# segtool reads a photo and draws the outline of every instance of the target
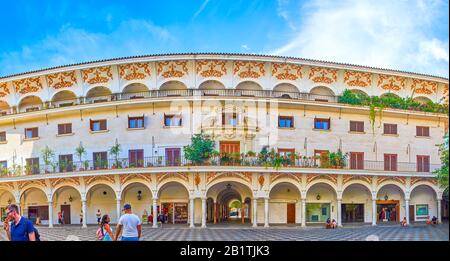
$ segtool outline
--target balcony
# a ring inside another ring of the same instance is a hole
[[[266,161],[264,162],[256,157],[241,156],[239,157],[212,157],[200,164],[194,164],[190,161],[182,157],[178,158],[167,158],[163,156],[154,156],[132,161],[126,158],[93,161],[89,160],[61,165],[56,163],[46,166],[42,163],[37,166],[29,167],[16,165],[16,167],[4,168],[0,168],[0,178],[46,174],[59,174],[68,172],[73,173],[84,173],[92,171],[96,171],[122,169],[150,169],[155,168],[176,169],[211,166],[216,167],[250,167],[263,168],[275,171],[294,170],[298,170],[302,169],[309,170],[315,169],[324,171],[329,170],[347,170],[346,174],[353,174],[349,171],[366,171],[387,173],[391,174],[402,173],[426,175],[434,173],[432,172],[442,166],[439,164],[430,164],[428,171],[418,172],[416,163],[398,162],[396,171],[386,171],[384,161],[373,161],[365,160],[361,169],[351,169],[348,161],[341,167],[321,167],[320,160],[312,157],[297,159],[293,160],[289,159],[282,161],[278,166]]]

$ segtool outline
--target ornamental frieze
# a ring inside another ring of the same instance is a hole
[[[89,185],[97,181],[105,181],[111,184],[114,184],[115,182],[114,176],[110,175],[96,175],[98,176],[93,176],[85,178],[85,184],[88,185]]]
[[[235,76],[236,74],[241,78],[251,78],[256,79],[260,77],[265,75],[265,71],[264,66],[265,66],[264,62],[246,61],[236,61],[234,64],[234,70],[233,72]]]
[[[148,63],[131,63],[133,64],[129,64],[119,65],[119,74],[121,78],[129,81],[132,80],[142,80],[151,75],[150,66]]]
[[[324,68],[316,67],[312,67],[310,68],[309,79],[310,79],[315,83],[325,83],[330,84],[337,81],[337,69]]]
[[[252,173],[246,172],[224,172],[213,175],[214,174],[208,174],[207,177],[206,183],[208,184],[215,180],[220,178],[223,177],[233,177],[241,179],[250,183],[251,183],[252,179]]]
[[[351,71],[345,71],[344,76],[344,81],[348,86],[353,87],[369,87],[372,83],[372,74],[370,73]]]
[[[292,179],[300,183],[301,183],[302,174],[298,173],[271,173],[270,176],[270,183],[272,183],[277,180],[281,178],[287,178]]]
[[[129,174],[125,175],[120,175],[119,178],[120,179],[120,183],[123,184],[130,180],[136,179],[140,179],[145,181],[149,183],[152,181],[151,176],[150,174]]]
[[[396,181],[404,185],[406,184],[406,177],[391,177],[385,176],[383,177],[378,177],[377,181],[377,185],[378,185],[385,181]]]
[[[449,103],[449,85],[447,84],[444,85],[443,103],[448,105]]]
[[[405,86],[406,78],[398,76],[380,75],[378,75],[378,84],[377,82],[378,87],[380,87],[385,90],[394,91],[398,91],[405,88]]]
[[[42,188],[46,188],[46,185],[45,180],[28,180],[30,181],[19,182],[18,184],[18,188],[21,190],[27,186],[30,185],[37,185]]]
[[[437,89],[437,82],[427,81],[428,80],[413,79],[412,81],[411,90],[412,90],[417,94],[423,94],[428,95],[434,93],[436,93]]]
[[[0,189],[9,190],[7,189],[11,190],[14,190],[14,186],[13,183],[9,183],[10,182],[6,183],[0,183]]]
[[[43,88],[40,78],[41,77],[35,77],[33,78],[28,78],[15,81],[13,81],[13,86],[14,86],[17,93],[24,94],[33,93],[38,91]]]
[[[353,180],[359,180],[367,182],[368,184],[372,184],[373,177],[372,176],[356,175],[344,175],[343,180],[343,185],[344,185],[349,182]]]
[[[188,70],[187,63],[189,61],[163,61],[157,63],[157,74],[165,78],[180,78],[188,74]]]
[[[227,73],[226,65],[226,61],[214,60],[198,60],[200,61],[196,61],[196,73],[204,77],[217,77],[217,78],[221,77]]]
[[[49,87],[51,87],[55,89],[67,88],[72,87],[72,86],[77,84],[77,80],[75,75],[75,71],[70,71],[72,72],[64,72],[47,75],[47,78]]]
[[[291,80],[293,81],[302,78],[302,71],[301,73],[302,66],[294,64],[276,63],[274,63],[272,67],[272,76],[278,79],[279,80]]]
[[[417,183],[420,182],[428,182],[434,184],[432,185],[437,185],[437,179],[435,178],[431,178],[415,177],[411,177],[410,182],[410,186],[412,186]]]
[[[337,175],[333,174],[323,175],[312,174],[308,174],[307,177],[307,183],[309,183],[317,179],[326,179],[331,181],[335,184],[337,184]]]
[[[6,82],[4,83],[0,83],[0,97],[4,97],[10,94],[10,91],[8,87],[7,88],[7,84]]]
[[[180,178],[185,181],[188,182],[189,180],[188,174],[186,173],[180,172],[177,172],[173,173],[157,173],[156,176],[157,182],[159,183],[164,180],[168,178],[174,177],[175,178]]]
[[[111,67],[107,66],[109,67],[101,67],[86,69],[81,71],[82,73],[83,81],[90,84],[107,83],[114,78],[111,71]]]
[[[80,181],[79,178],[75,178],[74,177],[70,178],[63,178],[51,179],[50,182],[52,187],[56,187],[58,185],[62,183],[67,183],[73,185],[80,185]]]

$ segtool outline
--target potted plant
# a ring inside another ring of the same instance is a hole
[[[84,170],[88,170],[89,166],[89,161],[87,160],[86,159],[83,163],[84,167]]]
[[[82,157],[87,153],[85,148],[83,146],[81,141],[79,145],[79,146],[75,148],[75,152],[78,157],[80,164],[82,161]],[[82,171],[86,169],[87,171],[87,167],[85,165],[83,169],[83,166],[80,166],[80,171]],[[75,167],[74,168],[75,170]]]
[[[64,160],[60,159],[58,162],[59,167],[59,171],[62,172],[66,172],[67,170],[67,162]]]
[[[207,138],[201,133],[202,134],[196,134],[192,137],[190,145],[184,146],[184,154],[186,159],[190,161],[195,165],[196,164],[202,164],[209,159],[211,155],[214,150],[214,146],[215,142],[211,139]]]
[[[45,168],[44,170],[46,174],[47,172],[48,174],[48,166],[51,165],[52,161],[52,160],[55,154],[54,151],[47,146],[45,148],[41,150],[41,155],[44,162]],[[54,169],[54,173],[55,171],[57,169]]]
[[[25,174],[27,175],[31,175],[32,173],[32,165],[30,165],[26,164],[25,167]]]
[[[121,165],[119,160],[118,157],[121,151],[121,147],[116,138],[115,146],[114,144],[110,149],[110,155],[112,155],[114,159],[113,168],[118,168],[120,164]]]
[[[102,159],[100,155],[97,155],[95,162],[95,170],[97,170],[101,168],[103,163]]]

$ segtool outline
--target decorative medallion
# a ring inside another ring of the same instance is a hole
[[[163,62],[158,62],[157,67],[158,65],[157,71],[158,75],[160,75],[165,78],[178,78],[182,77],[188,73],[187,61],[161,61]]]
[[[55,89],[67,88],[77,84],[76,76],[75,75],[75,71],[70,71],[72,72],[64,72],[47,75],[48,82],[49,86]]]
[[[0,97],[4,97],[10,94],[10,91],[8,87],[7,88],[7,84],[6,82],[4,83],[0,83]]]
[[[198,60],[200,61],[196,61],[196,70],[197,74],[199,74],[204,77],[217,77],[217,78],[221,77],[227,73],[226,65],[226,61],[214,60]]]
[[[201,180],[199,173],[196,173],[194,180],[195,184],[195,185],[198,191],[198,185],[200,184]]]
[[[241,78],[252,78],[256,79],[262,76],[264,76],[265,72],[264,66],[264,62],[246,61],[236,61],[234,64],[234,72],[235,76],[236,74]]]
[[[330,84],[337,81],[337,69],[333,69],[316,67],[311,67],[309,77],[314,83],[325,83]]]
[[[90,84],[107,83],[111,80],[113,79],[113,77],[111,71],[111,67],[96,67],[98,68],[93,68],[82,70],[82,74],[84,82],[86,82]]]
[[[133,63],[131,64],[119,65],[119,74],[121,78],[129,81],[132,80],[142,80],[151,75],[150,67],[148,63]]]
[[[265,179],[263,174],[260,174],[258,180],[259,185],[260,183],[260,189],[263,187]]]
[[[16,92],[22,94],[33,93],[38,91],[43,88],[42,84],[39,77],[35,77],[33,78],[28,78],[15,81],[13,81],[13,85],[15,88]]]
[[[435,82],[424,80],[416,79],[412,79],[413,82],[411,86],[411,90],[412,90],[417,94],[424,94],[428,95],[432,93],[436,93],[437,89],[437,82]]]
[[[351,71],[345,71],[344,77],[344,81],[348,86],[355,87],[369,87],[372,83],[372,74],[370,73]]]
[[[447,105],[449,104],[449,85],[447,84],[444,85],[443,96],[443,103]]]
[[[115,182],[114,176],[110,175],[99,175],[95,176],[87,177],[85,179],[85,184],[88,185],[92,184],[93,182],[102,180],[107,182],[111,184],[114,184]]]
[[[293,81],[299,79],[297,78],[302,78],[302,71],[301,73],[302,66],[294,64],[278,63],[274,63],[272,66],[272,76],[276,77],[279,80],[291,80]]]
[[[150,183],[152,179],[150,174],[128,174],[124,175],[121,175],[119,176],[120,182],[122,185],[128,181],[134,179],[141,179],[145,181]]]
[[[401,89],[405,88],[405,84],[406,78],[405,78],[398,76],[380,75],[382,74],[378,75],[378,86],[385,90],[398,91]]]

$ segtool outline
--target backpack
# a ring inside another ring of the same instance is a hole
[[[96,231],[96,235],[97,239],[101,241],[101,239],[102,241],[104,237],[104,233],[102,227],[101,227]]]

